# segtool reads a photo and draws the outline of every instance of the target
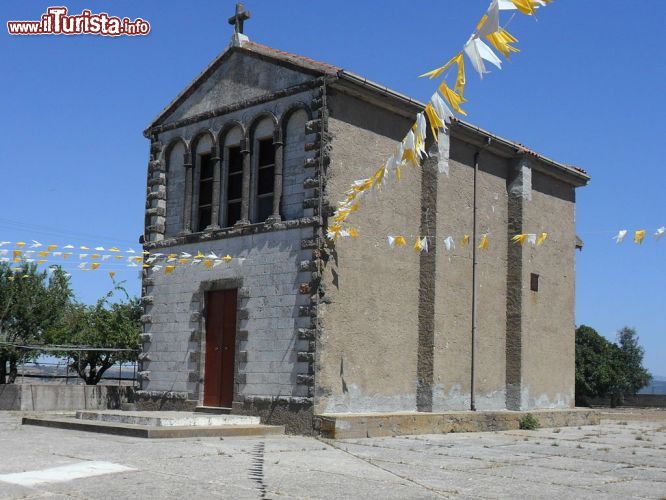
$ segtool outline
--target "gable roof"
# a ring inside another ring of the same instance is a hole
[[[179,94],[167,105],[151,123],[144,133],[144,135],[170,114],[180,105],[233,53],[238,51],[248,53],[271,60],[275,60],[288,66],[319,76],[331,76],[351,85],[398,102],[412,109],[416,114],[425,108],[425,104],[377,83],[337,66],[311,59],[307,57],[280,50],[244,39],[241,43],[230,45],[219,55]],[[586,171],[580,168],[554,161],[530,149],[519,143],[505,139],[475,126],[465,121],[455,118],[453,123],[458,125],[467,132],[477,134],[486,139],[492,139],[501,145],[512,149],[517,153],[522,153],[531,155],[548,165],[573,178],[576,185],[584,185],[591,179]]]
[[[254,42],[246,41],[239,46],[230,45],[221,53],[174,98],[157,116],[146,129],[149,130],[157,125],[177,108],[234,52],[246,52],[270,59],[277,60],[283,63],[316,75],[326,75],[337,76],[342,69],[332,65],[316,61],[305,57],[274,49]]]

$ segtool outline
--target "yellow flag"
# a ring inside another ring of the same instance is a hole
[[[121,260],[124,259],[124,256],[118,255],[120,256],[117,256],[113,257],[117,260]]]
[[[464,96],[464,92],[466,83],[465,66],[464,59],[462,51],[458,57],[458,69],[457,73],[456,82],[454,88],[462,98]]]
[[[89,257],[94,260],[100,258],[100,255],[98,254],[93,254]]]
[[[427,76],[431,79],[437,78],[445,71],[455,63],[462,59],[463,53],[464,52],[460,52],[460,53],[456,55],[443,66],[430,71],[419,76],[419,77],[423,77]]]
[[[19,259],[19,261],[22,256],[22,251],[18,250],[13,250],[13,258],[15,259]]]
[[[179,259],[179,264],[184,265],[188,264],[189,263],[189,259],[185,258]]]
[[[350,228],[348,231],[350,237],[354,237],[354,238],[359,236],[359,234],[358,230],[354,228]]]
[[[396,167],[396,180],[399,182],[401,179],[401,169],[400,167]]]
[[[374,183],[377,184],[381,184],[383,181],[385,173],[385,166],[381,166],[375,173],[373,176]]]
[[[41,257],[46,257],[50,254],[49,253],[48,251],[40,251],[39,253],[38,251],[38,256]]]
[[[208,259],[205,259],[203,263],[204,267],[210,269],[213,267],[214,263],[212,260]]]
[[[548,237],[548,233],[544,232],[541,232],[537,240],[536,245],[539,246],[543,244],[546,240]]]
[[[55,245],[51,244],[53,245],[48,245],[47,250],[50,251],[51,251],[57,248],[57,245]]]
[[[461,243],[463,246],[467,246],[469,244],[470,240],[470,235],[466,234],[462,237]]]
[[[222,258],[222,260],[223,260],[227,263],[229,263],[232,259],[232,257],[231,256],[227,254],[227,255]]]
[[[445,125],[443,121],[439,116],[436,111],[434,107],[430,102],[425,108],[425,112],[428,119],[433,136],[437,141],[438,137],[439,129],[445,128]]]
[[[467,101],[461,96],[447,86],[445,81],[439,86],[439,90],[444,98],[446,99],[454,110],[463,115],[467,114],[460,108],[460,104]]]
[[[16,247],[21,248],[26,245],[26,243],[21,241],[17,242],[16,243]]]
[[[477,33],[483,26],[488,19],[488,15],[486,13],[481,19],[477,25],[476,29]]]
[[[62,256],[64,260],[65,260],[72,256],[72,253],[66,252],[65,254],[64,252]]]
[[[414,150],[410,149],[405,149],[403,153],[403,160],[407,161],[417,168],[419,167],[418,159],[416,158],[416,154]]]
[[[401,247],[406,245],[407,244],[406,239],[402,236],[396,236],[394,241],[394,245],[397,247]]]
[[[98,269],[100,267],[100,263],[96,262],[92,263],[91,264],[91,269],[94,270]]]
[[[517,243],[523,246],[527,238],[527,234],[518,234],[513,237],[512,240],[515,243]]]
[[[336,224],[330,225],[327,232],[327,236],[330,240],[335,241],[338,239],[343,229],[342,225],[338,223],[339,224]]]
[[[201,259],[205,258],[204,254],[200,251],[199,250],[194,258],[197,259]]]
[[[79,248],[82,250],[89,250],[91,249],[86,246],[80,246]]]
[[[484,250],[488,249],[489,245],[489,238],[487,234],[484,234],[482,237],[480,242],[478,248]]]
[[[38,260],[37,263],[38,264],[40,265],[45,263],[48,261],[44,259],[40,259],[42,260]]]
[[[108,273],[109,277],[113,280],[115,278],[116,274],[116,273],[112,271]]]
[[[172,274],[175,269],[175,266],[171,265],[164,267],[165,271],[165,274],[170,275],[168,274]]]
[[[536,12],[536,6],[539,4],[533,0],[510,0],[516,7],[519,11],[527,15],[534,15]]]
[[[137,256],[138,257],[134,257],[133,260],[138,263],[143,261],[143,257]]]
[[[121,251],[121,250],[116,247],[112,247],[107,251],[117,253]],[[114,274],[115,276],[115,273]]]
[[[506,57],[508,58],[511,52],[520,52],[520,50],[509,44],[518,42],[518,40],[501,27],[500,30],[494,33],[489,34],[486,37],[494,47]]]
[[[642,244],[646,234],[646,230],[642,229],[640,230],[636,230],[635,233],[634,238],[634,242],[637,244]]]

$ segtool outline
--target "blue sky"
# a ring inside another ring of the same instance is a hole
[[[661,0],[557,0],[534,19],[517,14],[508,28],[520,41],[521,52],[481,81],[469,70],[466,111],[470,122],[526,145],[554,159],[584,167],[593,177],[589,186],[578,191],[577,222],[586,247],[577,260],[577,322],[589,324],[611,339],[624,324],[636,327],[646,351],[646,365],[653,373],[666,375],[666,241],[617,245],[610,239],[618,229],[655,229],[666,224],[665,196],[666,176],[663,160],[666,64],[662,51],[666,3]],[[137,246],[142,229],[148,143],[141,132],[160,110],[227,45],[232,30],[225,20],[233,13],[234,1],[116,1],[60,2],[76,13],[84,9],[150,21],[153,31],[146,38],[75,36],[11,37],[4,27],[8,19],[38,19],[50,2],[3,1],[0,45],[0,106],[3,122],[0,149],[3,153],[0,189],[0,240],[36,239],[45,243]],[[324,2],[248,0],[245,5],[254,15],[245,28],[252,40],[343,67],[424,101],[434,91],[434,83],[417,77],[459,51],[487,6],[489,0],[349,1]],[[73,282],[80,300],[93,301],[111,285],[105,273],[74,273]],[[118,269],[132,293],[139,293],[138,272]]]

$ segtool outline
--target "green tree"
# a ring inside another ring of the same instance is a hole
[[[618,344],[613,343],[602,336],[589,326],[582,325],[576,329],[576,372],[575,376],[576,388],[576,404],[589,404],[590,399],[600,397],[610,397],[612,405],[618,404],[624,394],[634,394],[641,388],[649,383],[651,376],[642,366],[643,348],[639,345],[635,330],[626,327],[618,332]]]
[[[61,322],[65,311],[72,298],[68,275],[64,273],[60,267],[55,267],[50,275],[45,271],[38,271],[37,265],[30,263],[24,263],[19,267],[11,267],[6,263],[0,263],[0,384],[13,383],[17,375],[17,366],[21,359],[31,359],[39,354],[35,351],[28,351],[16,346],[41,344],[47,331],[53,328]]]
[[[64,320],[59,326],[50,330],[46,337],[51,344],[75,346],[79,349],[66,352],[70,360],[69,367],[73,370],[89,385],[95,385],[101,380],[104,373],[116,363],[132,361],[136,361],[139,345],[141,307],[138,299],[129,297],[122,285],[114,283],[114,288],[93,305],[71,303],[67,309]],[[126,300],[112,303],[110,299],[117,293],[123,293]],[[123,349],[128,351],[104,351],[104,348]]]
[[[652,376],[642,365],[644,354],[644,348],[638,343],[639,339],[635,329],[626,326],[617,333],[617,343],[619,347],[621,360],[624,371],[623,390],[625,394],[634,394],[651,382]]]

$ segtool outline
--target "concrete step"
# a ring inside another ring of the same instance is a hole
[[[230,414],[233,408],[221,407],[201,406],[197,406],[194,411],[197,413],[220,414]]]
[[[76,418],[80,420],[88,420],[115,423],[159,427],[210,426],[260,425],[260,418],[254,416],[198,413],[171,411],[131,411],[109,410],[81,410],[76,412]]]
[[[242,437],[276,435],[281,435],[285,433],[284,426],[250,425],[195,426],[150,426],[122,423],[80,419],[59,415],[57,416],[39,416],[23,417],[21,424],[63,429],[102,433],[150,439],[163,438],[219,437]]]

